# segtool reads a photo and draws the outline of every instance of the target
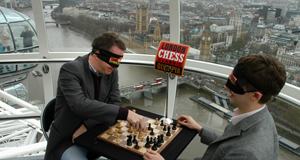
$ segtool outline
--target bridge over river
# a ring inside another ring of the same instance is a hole
[[[144,92],[147,91],[153,93],[154,93],[155,90],[166,87],[167,85],[167,79],[162,79],[162,80],[158,82],[156,81],[149,81],[140,83],[140,84],[128,86],[122,87],[121,86],[120,91],[121,97],[123,97],[129,100],[129,99],[131,96],[140,92]],[[200,88],[200,85],[197,85],[196,81],[197,77],[194,77],[193,74],[190,74],[183,77],[178,78],[177,82],[177,86],[178,85],[185,83],[193,86],[197,88]]]

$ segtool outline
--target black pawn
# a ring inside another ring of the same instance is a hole
[[[176,130],[177,128],[177,123],[175,121],[173,124],[172,130]]]
[[[166,136],[171,136],[170,129],[171,129],[169,125],[168,127],[168,133],[167,131]]]
[[[150,134],[150,135],[154,135],[153,129],[152,127]]]
[[[163,131],[167,131],[166,125],[164,125]]]
[[[159,136],[161,137],[160,140],[161,143],[164,143],[164,135],[162,134]]]
[[[139,149],[138,142],[137,140],[136,143],[136,144],[134,148],[137,149]]]
[[[151,136],[149,143],[152,144],[154,143],[152,138]]]
[[[155,142],[151,149],[154,151],[158,150],[157,149],[157,142]]]
[[[134,135],[134,138],[132,142],[135,143],[137,142],[136,137],[136,135]]]
[[[146,148],[150,148],[149,135],[146,140],[145,148],[146,146]]]
[[[148,130],[151,130],[152,129],[151,124],[150,122],[149,125]]]
[[[164,126],[163,120],[161,120],[161,122],[160,126]]]

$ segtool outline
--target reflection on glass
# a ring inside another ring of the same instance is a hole
[[[0,16],[0,52],[4,53],[9,52],[7,53],[16,52],[29,52],[38,51],[38,43],[36,34],[35,29],[35,25],[33,21],[27,16],[14,10],[7,9],[2,7],[0,7],[1,12]],[[1,18],[2,15],[3,18]]]

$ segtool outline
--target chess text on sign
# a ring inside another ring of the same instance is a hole
[[[190,46],[179,44],[163,41],[161,41],[159,47],[157,51],[154,68],[154,70],[165,72],[178,76],[183,76],[183,74],[185,63]]]

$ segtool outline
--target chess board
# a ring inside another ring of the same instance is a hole
[[[121,124],[121,128],[122,132],[120,136],[120,142],[116,141],[115,131],[118,124],[118,123],[113,126],[112,127],[114,133],[111,136],[109,133],[109,129],[97,136],[97,138],[106,142],[117,146],[137,154],[143,156],[147,149],[151,150],[153,144],[152,143],[150,148],[145,148],[146,140],[147,136],[154,138],[161,134],[163,134],[164,143],[161,143],[161,147],[157,147],[159,148],[155,152],[161,153],[177,135],[181,132],[182,128],[179,126],[176,127],[176,130],[172,130],[172,125],[165,124],[167,127],[171,125],[171,131],[170,129],[171,136],[166,136],[167,131],[163,131],[163,126],[160,126],[160,121],[158,125],[155,125],[155,119],[147,118],[149,117],[144,117],[146,122],[146,126],[149,126],[149,122],[151,124],[151,128],[153,128],[154,135],[150,135],[151,130],[148,130],[148,133],[144,133],[142,139],[138,139],[138,132],[136,135],[134,132],[130,133],[129,134],[128,129],[126,126],[128,122],[126,121],[122,121]],[[127,135],[132,135],[133,138],[135,134],[136,136],[137,141],[138,140],[139,149],[135,149],[135,143],[131,143],[133,144],[131,146],[127,146]]]

